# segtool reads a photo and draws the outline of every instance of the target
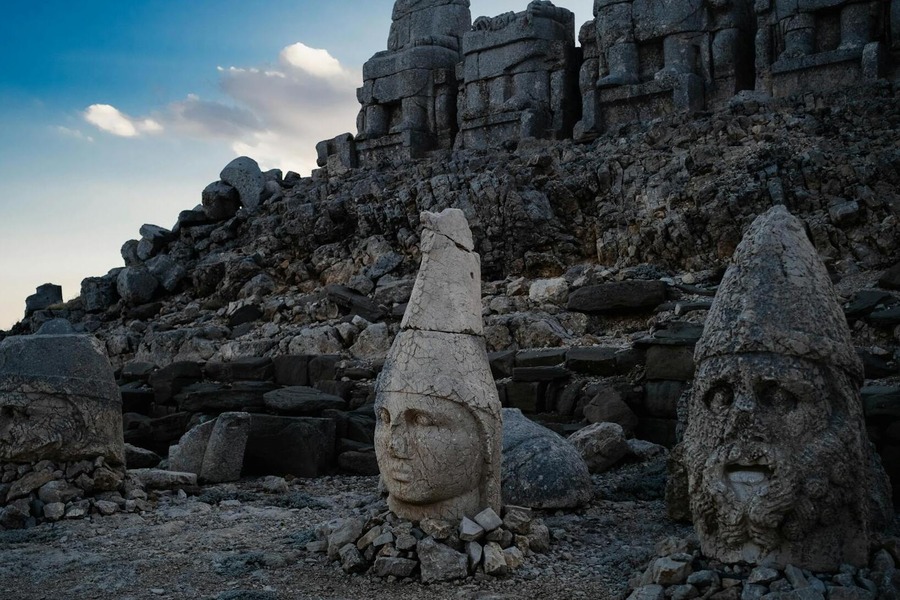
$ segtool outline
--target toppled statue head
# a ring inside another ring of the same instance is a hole
[[[687,477],[692,516],[705,554],[723,561],[797,566],[817,570],[834,570],[844,563],[865,565],[875,528],[887,519],[890,503],[886,477],[866,435],[859,392],[863,369],[852,345],[849,330],[825,268],[808,239],[803,224],[783,207],[775,207],[754,222],[738,249],[711,310],[694,358],[698,365],[683,444],[679,451]]]
[[[111,465],[124,465],[124,446],[120,394],[111,366],[101,345],[93,336],[64,334],[54,335],[54,331],[66,331],[62,324],[55,324],[53,328],[43,329],[40,335],[9,337],[0,342],[0,462],[30,463],[48,460],[63,462],[94,459],[101,456]]]
[[[476,313],[480,296],[480,261],[472,249],[471,234],[460,210],[449,210],[439,214],[423,213],[422,264],[401,330],[392,347],[376,387],[376,456],[388,494],[389,507],[400,517],[412,520],[427,518],[457,519],[475,515],[488,506],[498,511],[500,500],[500,446],[502,437],[500,407],[481,334],[480,311]]]

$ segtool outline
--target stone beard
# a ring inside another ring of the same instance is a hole
[[[832,569],[847,561],[866,560],[868,552],[867,538],[853,533],[868,530],[868,496],[881,483],[869,480],[871,456],[863,453],[870,447],[862,424],[861,406],[855,381],[842,370],[805,359],[766,353],[713,356],[700,365],[689,410],[689,419],[682,456],[686,467],[693,519],[704,545],[704,553],[727,562],[773,563],[784,564],[805,557],[807,568]]]
[[[89,426],[82,409],[68,397],[42,393],[35,394],[2,392],[0,396],[0,458],[13,462],[29,462],[38,459],[65,460],[69,452],[83,444],[84,435]]]

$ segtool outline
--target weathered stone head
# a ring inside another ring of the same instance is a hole
[[[100,343],[92,336],[67,334],[11,337],[0,342],[0,462],[28,463],[49,460],[60,462],[95,459],[101,455],[110,465],[121,465],[125,462],[120,393],[115,381],[112,368]]]
[[[825,268],[807,238],[803,224],[783,207],[775,207],[755,221],[738,249],[711,310],[694,358],[698,365],[681,454],[687,476],[691,511],[704,553],[723,561],[785,565],[789,563],[815,570],[833,570],[843,563],[866,564],[875,526],[886,518],[890,505],[886,477],[866,436],[859,391],[863,369],[851,343],[849,330]]]
[[[501,417],[500,404],[487,359],[480,315],[480,259],[473,250],[472,236],[461,210],[449,209],[440,214],[423,213],[425,228],[422,235],[422,263],[401,331],[391,349],[376,387],[376,456],[389,497],[388,504],[397,515],[413,521],[428,517],[450,519],[473,516],[488,506],[498,511],[500,502]]]
[[[388,51],[398,51],[410,46],[423,45],[435,45],[458,49],[460,37],[470,28],[471,21],[470,4],[469,0],[397,0],[394,5],[388,43]]]

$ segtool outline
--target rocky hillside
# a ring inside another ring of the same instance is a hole
[[[368,169],[322,169],[305,178],[294,173],[260,172],[254,160],[237,159],[202,194],[202,205],[182,212],[172,230],[145,224],[140,237],[123,245],[124,266],[84,281],[80,297],[63,305],[30,304],[30,313],[11,333],[31,333],[49,319],[62,317],[103,340],[124,388],[127,441],[162,452],[203,415],[253,406],[265,412],[262,396],[281,386],[309,385],[344,401],[343,408],[362,412],[337,415],[338,454],[369,449],[373,382],[397,330],[418,269],[419,213],[457,206],[467,213],[483,263],[483,312],[494,373],[504,402],[568,432],[587,422],[613,421],[640,438],[670,445],[675,439],[677,402],[693,375],[692,350],[723,269],[751,219],[774,204],[784,204],[808,223],[810,236],[834,275],[872,384],[866,395],[873,436],[890,466],[900,467],[900,435],[890,425],[899,415],[900,295],[900,90],[883,83],[842,93],[775,100],[751,92],[738,96],[720,113],[664,118],[618,129],[590,143],[524,141],[493,152],[471,150],[436,154],[427,160]],[[375,460],[356,458],[338,463],[358,472],[372,472]]]

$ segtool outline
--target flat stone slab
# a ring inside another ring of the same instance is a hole
[[[666,300],[666,284],[661,281],[623,281],[583,287],[570,294],[567,308],[571,311],[590,313],[603,313],[629,311],[654,308]]]
[[[197,486],[197,475],[193,473],[188,473],[155,469],[134,469],[127,472],[135,478],[146,488],[163,490],[194,486]]]
[[[265,407],[276,412],[291,415],[305,415],[309,416],[318,415],[325,409],[346,410],[347,402],[341,397],[326,393],[314,388],[303,386],[293,386],[268,392],[264,396]]]

